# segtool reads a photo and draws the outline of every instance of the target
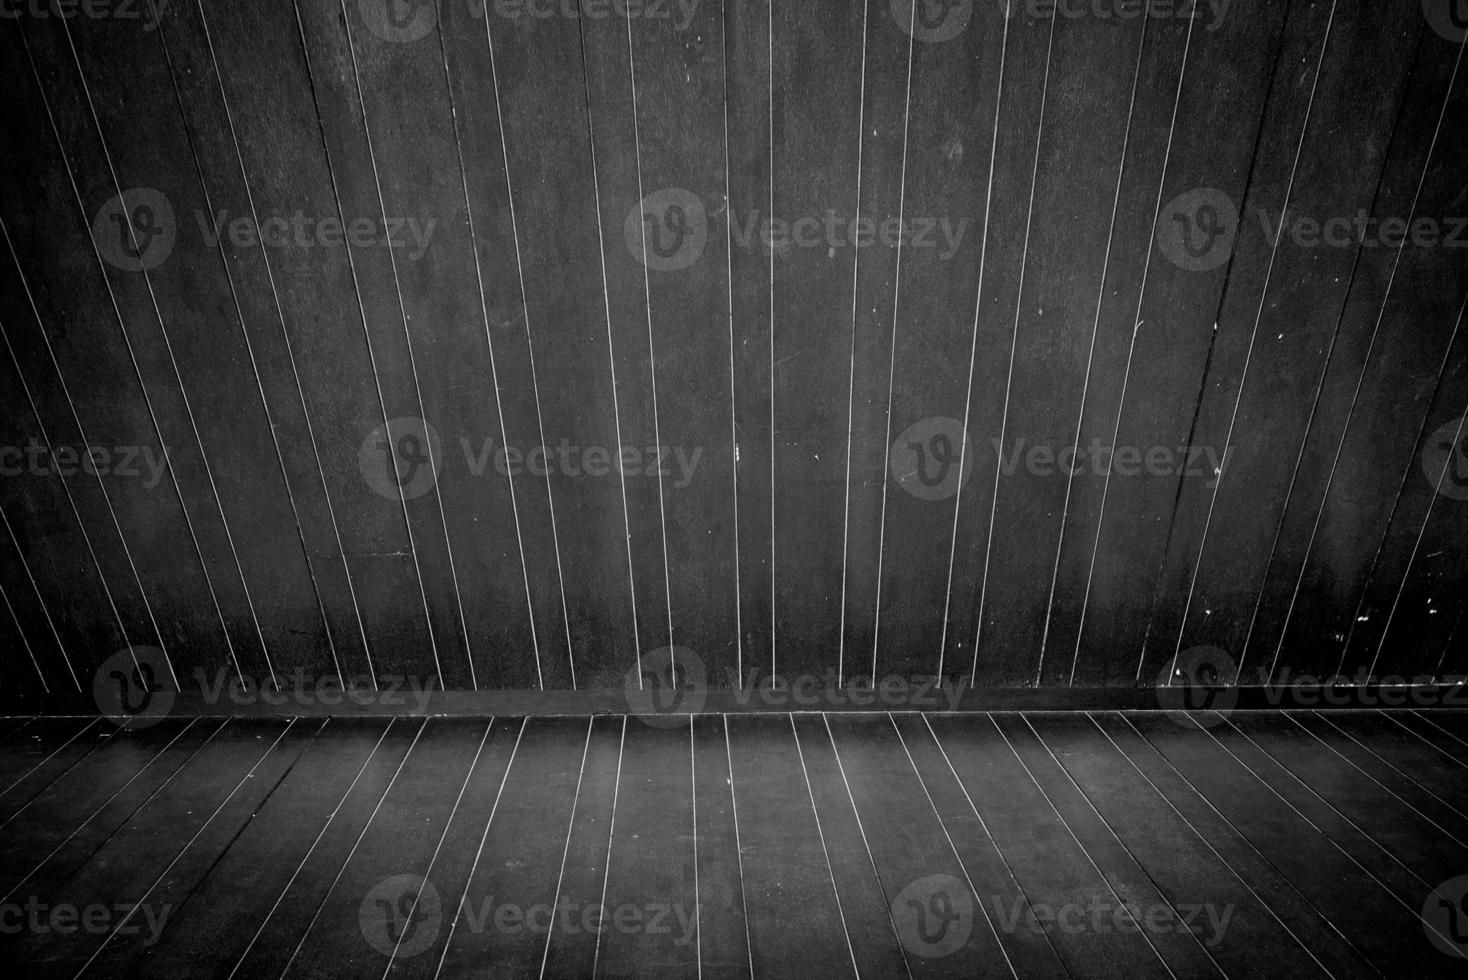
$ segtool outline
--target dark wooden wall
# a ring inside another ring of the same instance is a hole
[[[56,7],[7,0],[0,25],[4,179],[0,181],[0,396],[4,401],[0,636],[6,692],[89,689],[96,667],[125,646],[157,646],[184,687],[222,670],[252,678],[413,675],[456,688],[607,687],[669,642],[698,656],[713,684],[744,674],[953,674],[983,685],[1149,684],[1198,647],[1217,647],[1245,684],[1309,673],[1455,677],[1468,671],[1468,333],[1461,329],[1468,292],[1468,5],[1458,0],[1234,0],[1139,17],[1137,0],[1082,5],[952,0],[649,0],[634,4],[573,0],[181,0]],[[853,219],[869,222],[867,247],[852,247]]]

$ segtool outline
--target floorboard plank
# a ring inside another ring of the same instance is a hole
[[[1026,723],[1146,875],[1230,978],[1288,975],[1323,978],[1333,975],[1215,850],[1159,795],[1111,744],[1098,737],[1097,729],[1082,715],[1040,714],[1026,717]]]
[[[885,826],[869,826],[870,814],[864,819],[854,808],[843,768],[826,724],[826,716],[815,714],[792,715],[807,782],[789,789],[793,796],[805,792],[818,816],[834,881],[859,971],[862,975],[913,976],[919,967],[901,944],[891,907],[898,891],[884,884],[873,861],[870,835],[885,832]],[[880,715],[869,720],[881,723]]]
[[[0,754],[0,820],[7,819],[74,765],[104,742],[118,729],[101,718],[54,718],[40,720],[27,727],[18,742]]]
[[[830,979],[854,974],[853,962],[841,925],[842,921],[809,800],[794,792],[805,785],[799,756],[788,717],[741,715],[728,717],[733,793],[739,813],[745,889],[754,976],[782,976],[793,972]]]
[[[266,801],[272,796],[326,721],[309,719],[294,721],[272,737],[269,729],[251,737],[241,745],[242,753],[250,743],[263,753],[234,783],[222,801],[211,810],[207,800],[193,802],[186,815],[208,814],[203,822],[173,859],[156,869],[157,874],[128,914],[121,916],[79,972],[91,977],[121,978],[130,976],[140,957],[154,946],[174,911],[186,903]],[[229,760],[222,760],[214,741],[186,765],[183,780],[195,779],[188,766],[212,765],[211,774],[237,771]],[[177,816],[164,816],[171,826],[177,822]]]
[[[1360,769],[1366,779],[1374,781],[1462,840],[1468,833],[1468,773],[1392,722],[1375,715],[1312,713],[1302,713],[1287,715],[1319,738],[1323,751],[1326,745]]]
[[[1414,881],[1418,893],[1404,894],[1401,871],[1334,821],[1323,822],[1317,808],[1300,809],[1294,795],[1284,796],[1254,771],[1266,762],[1232,740],[1226,743],[1183,722],[1159,714],[1127,714],[1124,718],[1190,786],[1223,816],[1385,975],[1400,975],[1404,969],[1422,976],[1455,976],[1455,968],[1429,948],[1418,915],[1427,891]]]
[[[517,976],[536,971],[544,951],[546,917],[549,913],[584,758],[588,752],[588,718],[535,718],[528,721],[508,775],[504,792],[474,862],[466,891],[455,909],[444,908],[448,931],[438,965],[439,977],[481,977],[487,974]]]
[[[990,895],[976,894],[889,716],[829,715],[826,720],[856,809],[865,823],[870,850],[896,917],[898,934],[914,976],[969,976],[977,969],[984,976],[1014,976],[1014,972],[998,939],[999,931]]]
[[[454,909],[468,882],[473,856],[492,822],[525,721],[518,718],[499,718],[491,721],[484,743],[478,750],[473,769],[463,794],[435,846],[435,853],[424,876],[425,883],[414,900],[410,899],[407,909],[399,908],[403,920],[394,922],[396,948],[384,977],[432,977],[448,935],[444,923],[445,910]]]
[[[1031,902],[997,844],[924,718],[908,712],[890,716],[918,774],[921,784],[939,814],[942,828],[952,841],[967,876],[999,917],[1001,943],[1021,978],[1061,978],[1069,975],[1046,929],[1036,920]]]
[[[700,972],[704,980],[744,978],[750,977],[750,951],[737,811],[731,785],[727,719],[720,715],[700,715],[693,718],[694,796],[698,827]]]
[[[1138,860],[1124,845],[1084,793],[1070,780],[1021,714],[1002,714],[991,716],[1017,756],[1091,861],[1105,876],[1115,901],[1101,904],[1111,913],[1112,922],[1103,926],[1098,918],[1091,918],[1092,929],[1127,928],[1134,924],[1177,973],[1193,976],[1220,976],[1225,973],[1213,952],[1200,937],[1186,927],[1180,911],[1176,909]]]
[[[1138,933],[1101,935],[1090,929],[1061,929],[1053,917],[1069,909],[1087,909],[1098,903],[1116,904],[1117,898],[1053,809],[988,716],[937,715],[929,719],[935,738],[951,761],[966,792],[974,802],[1036,912],[1041,918],[1064,964],[1072,976],[1124,978],[1167,977],[1169,972],[1158,952]],[[1018,927],[1013,905],[1009,914]]]
[[[545,977],[585,978],[593,975],[598,955],[598,924],[606,919],[598,915],[606,876],[614,803],[620,787],[625,728],[637,721],[624,717],[604,716],[594,720],[575,815],[564,842],[554,930],[543,954]]]
[[[1430,748],[1451,769],[1455,767],[1468,768],[1468,743],[1456,737],[1442,727],[1436,720],[1442,716],[1436,711],[1425,716],[1409,712],[1383,712],[1379,717],[1397,725]]]
[[[0,827],[0,887],[7,889],[0,903],[22,894],[47,897],[155,795],[167,791],[175,774],[226,724],[221,720],[206,721],[173,719],[156,726],[115,734],[102,750],[89,755]]]
[[[278,890],[263,882],[258,887],[265,891],[263,908],[253,903],[244,927],[235,926],[239,934],[232,950],[236,955],[226,971],[240,978],[279,978],[314,914],[326,898],[332,881],[345,864],[356,840],[366,831],[374,811],[385,796],[399,770],[404,767],[426,723],[416,719],[400,719],[391,723],[366,759],[351,775],[349,786],[299,862],[282,861]]]
[[[159,940],[138,959],[134,977],[227,976],[245,953],[257,929],[266,924],[273,904],[286,890],[287,883],[334,820],[337,808],[347,802],[355,779],[366,767],[390,723],[379,719],[332,720],[317,734],[273,795],[259,810],[187,901],[173,915]]]
[[[1341,980],[1379,975],[1351,940],[1231,822],[1120,714],[1091,715],[1091,724],[1173,810],[1185,821],[1280,919],[1310,949],[1332,975]]]
[[[1339,819],[1357,830],[1363,839],[1357,845],[1379,848],[1430,890],[1446,877],[1445,870],[1468,867],[1468,842],[1452,833],[1462,823],[1460,819],[1448,826],[1438,824],[1378,783],[1372,782],[1339,756],[1322,749],[1318,741],[1284,716],[1237,711],[1227,725],[1213,730],[1223,738],[1228,727],[1237,731],[1273,763],[1264,767],[1265,778],[1278,779],[1288,772],[1288,780],[1311,796],[1300,804],[1312,802],[1327,808]]]
[[[286,971],[293,977],[337,976],[344,972],[362,976],[382,976],[400,940],[407,937],[400,926],[415,901],[419,901],[434,849],[471,777],[489,727],[485,721],[466,719],[429,719],[406,765],[382,800],[298,944]]]
[[[317,725],[313,723],[299,729],[287,721],[233,721],[183,768],[166,794],[160,794],[143,807],[74,874],[60,884],[44,904],[54,910],[107,908],[97,921],[72,932],[36,930],[16,943],[15,960],[24,963],[28,976],[72,976],[89,969],[101,977],[126,972],[123,949],[155,941],[173,908],[193,887],[306,744]]]
[[[669,728],[660,725],[666,716],[656,716],[656,726],[633,717],[627,725],[603,912],[613,925],[603,933],[597,976],[684,977],[698,973],[698,941],[696,937],[691,742],[687,724]]]

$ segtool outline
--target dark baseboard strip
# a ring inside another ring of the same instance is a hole
[[[195,691],[152,694],[152,700],[134,707],[138,714],[189,717],[432,716],[581,716],[601,714],[733,714],[766,712],[1003,711],[1294,710],[1468,709],[1468,686],[1454,685],[1190,689],[1184,688],[967,688],[912,681],[900,687],[861,691],[821,688],[735,690],[731,689],[557,690],[446,691],[407,687],[349,691],[318,687],[212,695]],[[13,697],[0,703],[0,715],[98,715],[99,707],[89,696]]]

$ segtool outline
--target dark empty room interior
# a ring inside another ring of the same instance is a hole
[[[295,978],[995,978],[999,980],[1416,980],[1468,973],[1468,0],[0,0],[0,959],[16,977],[236,980]]]

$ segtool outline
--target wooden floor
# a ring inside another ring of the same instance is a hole
[[[24,976],[205,977],[846,977],[1462,977],[1468,944],[1468,858],[1468,714],[1362,712],[1170,716],[1159,713],[831,714],[495,719],[172,720],[124,731],[101,719],[0,719],[0,961],[21,962]]]

